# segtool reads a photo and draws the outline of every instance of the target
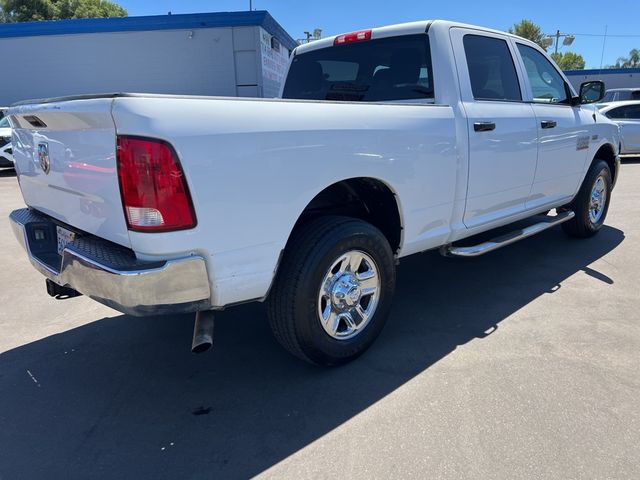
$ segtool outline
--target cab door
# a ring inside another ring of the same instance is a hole
[[[469,170],[464,222],[468,228],[504,223],[505,219],[523,212],[534,179],[537,156],[537,137],[536,120],[531,105],[523,100],[521,80],[519,76],[513,48],[506,36],[465,28],[453,28],[451,32],[460,87],[462,104],[467,116],[467,124],[469,139]]]
[[[575,194],[582,178],[591,139],[588,125],[594,122],[592,107],[571,106],[572,92],[566,81],[545,54],[536,47],[516,41],[514,41],[519,54],[522,68],[526,73],[526,94],[535,112],[539,143],[537,168],[531,192],[527,201],[527,208],[531,209],[569,199]]]

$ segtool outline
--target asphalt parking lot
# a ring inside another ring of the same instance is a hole
[[[372,349],[356,362],[335,370],[308,366],[285,353],[271,336],[262,304],[247,305],[218,314],[214,351],[199,357],[191,355],[192,316],[132,318],[82,297],[61,301],[46,296],[43,279],[30,265],[11,232],[6,217],[11,210],[23,206],[14,173],[0,171],[1,308],[0,321],[0,479],[68,478],[238,478],[259,475],[269,478],[588,478],[640,479],[640,161],[624,163],[605,229],[590,240],[569,240],[558,228],[476,260],[445,259],[433,252],[413,256],[400,264],[398,292],[388,326]]]

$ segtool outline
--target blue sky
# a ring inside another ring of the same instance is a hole
[[[626,56],[631,48],[640,48],[640,23],[638,19],[638,0],[617,0],[611,3],[593,0],[561,1],[517,1],[501,2],[489,0],[447,0],[436,2],[413,0],[348,0],[253,0],[253,9],[268,10],[281,25],[295,38],[302,37],[304,31],[320,27],[326,35],[414,20],[439,18],[465,22],[505,30],[522,18],[528,18],[540,25],[546,33],[554,33],[558,28],[564,33],[576,34],[576,40],[570,49],[585,56],[587,68],[599,68],[603,47],[603,35],[607,25],[609,34],[604,49],[604,65],[611,64],[620,56]],[[126,8],[131,16],[173,13],[195,13],[199,12],[248,10],[250,0],[115,0]],[[566,51],[568,47],[561,47],[559,51]]]

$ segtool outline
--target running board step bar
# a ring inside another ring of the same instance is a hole
[[[455,246],[451,245],[440,247],[440,253],[444,256],[471,257],[476,257],[496,250],[539,233],[569,220],[575,217],[574,211],[565,211],[552,217],[548,217],[547,221],[540,222],[495,238],[479,244],[471,246]]]

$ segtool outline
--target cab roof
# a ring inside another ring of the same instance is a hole
[[[533,43],[528,40],[506,32],[474,25],[446,20],[422,20],[418,21],[373,28],[364,28],[358,31],[371,30],[372,34],[371,39],[377,39],[395,36],[425,33],[431,29],[442,29],[447,30],[454,27],[458,27],[471,29],[513,37],[528,43]],[[349,32],[327,37],[304,44],[299,46],[294,50],[295,54],[299,54],[328,47],[333,46],[336,38]]]

